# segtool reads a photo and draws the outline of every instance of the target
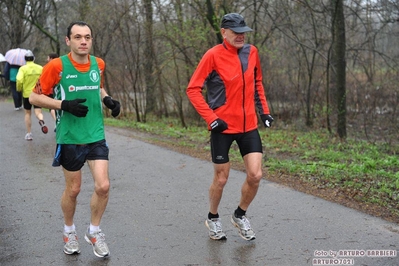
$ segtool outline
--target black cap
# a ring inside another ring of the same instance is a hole
[[[230,13],[225,15],[224,15],[222,19],[221,28],[230,29],[235,32],[238,33],[243,33],[253,31],[252,29],[247,26],[245,22],[243,17],[240,14],[236,13]]]
[[[34,61],[34,55],[31,50],[27,50],[26,54],[25,55],[25,61]]]

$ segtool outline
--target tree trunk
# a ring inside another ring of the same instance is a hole
[[[152,0],[144,0],[145,16],[145,51],[144,55],[145,59],[144,68],[144,74],[146,89],[146,114],[155,110],[156,106],[155,88],[155,84],[153,76],[153,62],[154,62],[153,58],[154,54],[153,43],[153,15]]]
[[[343,4],[343,0],[333,0],[332,2],[333,6],[332,11],[333,44],[333,59],[332,61],[333,65],[333,69],[335,77],[335,94],[337,113],[337,132],[340,138],[342,139],[346,138],[346,70],[346,49],[345,26],[345,22]]]

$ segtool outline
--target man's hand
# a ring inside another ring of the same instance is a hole
[[[221,119],[217,118],[219,119],[214,120],[210,125],[211,131],[213,132],[220,133],[229,128],[226,122]]]
[[[263,122],[266,128],[267,126],[267,128],[271,127],[272,122],[274,121],[273,117],[269,114],[262,114],[264,115],[260,115],[261,119]]]
[[[61,110],[67,111],[68,112],[78,117],[85,117],[88,111],[88,107],[80,103],[86,102],[86,99],[76,99],[74,100],[63,100],[61,104]]]
[[[111,109],[112,111],[111,115],[114,117],[118,116],[120,112],[120,103],[112,98],[111,96],[106,96],[103,98],[103,102],[107,108]]]

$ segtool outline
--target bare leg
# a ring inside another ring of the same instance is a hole
[[[42,110],[39,108],[34,108],[35,115],[39,121],[42,120],[43,120],[44,116],[43,118]]]
[[[55,122],[56,120],[55,110],[53,109],[51,109],[50,112],[51,115],[54,120]]]
[[[229,175],[230,165],[229,161],[228,163],[220,164],[214,164],[214,178],[209,190],[210,211],[213,215],[218,213],[218,207],[220,203],[222,197],[224,186],[226,185]]]
[[[64,216],[64,223],[68,226],[72,226],[77,202],[77,197],[80,191],[81,185],[81,170],[72,172],[64,169],[63,168],[64,172],[65,180],[66,184],[65,185],[65,189],[62,195],[61,202],[61,206]]]
[[[262,153],[250,153],[244,156],[245,167],[246,167],[247,176],[242,186],[240,204],[239,203],[240,208],[246,211],[251,203],[255,197],[257,193],[262,175],[262,170],[261,166],[262,158]]]
[[[92,173],[94,181],[94,191],[92,196],[90,205],[91,207],[91,224],[99,227],[101,220],[102,216],[106,208],[108,202],[109,196],[109,191],[110,185],[108,173],[108,160],[89,160],[88,163]]]
[[[25,114],[24,119],[27,133],[30,133],[31,131],[31,110],[29,110],[23,109],[25,110]]]

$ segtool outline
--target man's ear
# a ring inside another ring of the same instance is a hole
[[[222,28],[220,30],[222,36],[224,37],[224,35],[226,31],[226,29]]]
[[[65,41],[68,47],[70,45],[70,41],[68,37],[66,35],[65,40]]]

